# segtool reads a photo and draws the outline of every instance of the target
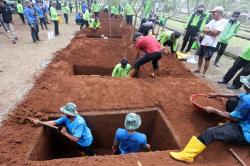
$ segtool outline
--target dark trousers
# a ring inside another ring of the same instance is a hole
[[[66,24],[68,24],[68,14],[64,13],[64,16]]]
[[[164,46],[169,46],[171,49],[171,53],[172,53],[176,52],[173,50],[173,43],[174,45],[173,41],[167,40],[169,41],[164,42],[163,45]]]
[[[233,85],[237,88],[239,88],[243,85],[242,84],[240,81],[240,76],[246,76],[250,74],[250,61],[245,60],[240,57],[238,57],[231,68],[228,71],[223,78],[226,83],[230,81],[239,70],[242,69],[238,75],[237,75],[233,81]]]
[[[44,29],[44,26],[45,26],[46,29],[49,29],[47,28],[47,24],[45,20],[45,17],[39,18],[40,21],[41,28]],[[44,26],[43,25],[44,25]]]
[[[224,53],[228,44],[220,43],[220,41],[217,45],[216,49],[217,53],[217,56],[214,62],[214,64],[217,64],[219,61],[221,57]]]
[[[151,61],[152,61],[152,65],[154,70],[157,70],[159,68],[158,63],[158,62],[161,58],[162,57],[161,52],[152,52],[154,53],[146,54],[142,57],[137,60],[134,65],[134,69],[139,70],[140,66],[141,66]]]
[[[181,46],[181,51],[183,52],[188,42],[188,48],[187,46],[186,52],[189,52],[191,49],[192,45],[195,40],[195,38],[199,30],[195,27],[189,26],[191,27],[188,27],[184,37],[183,39],[182,48]]]
[[[24,14],[23,13],[19,13],[19,15],[23,23],[24,25],[25,23]]]
[[[99,16],[99,12],[94,12],[95,17],[98,17]]]
[[[53,20],[54,24],[55,36],[59,35],[59,31],[58,20],[54,20],[54,22]]]
[[[133,15],[126,15],[126,21],[128,25],[132,25],[133,17]]]
[[[82,20],[80,28],[81,28],[85,25],[87,27],[89,27],[89,22],[86,20]]]
[[[39,27],[37,23],[36,24],[30,25],[31,31],[31,36],[33,40],[33,42],[37,42],[35,41],[39,40],[39,36],[38,35],[39,31]]]
[[[84,147],[83,147],[78,144],[77,144],[79,152],[80,151],[82,151],[86,154],[84,155],[90,156],[94,156],[95,154],[92,147],[92,143],[90,146]]]
[[[70,8],[70,13],[72,13],[72,7],[68,7]]]

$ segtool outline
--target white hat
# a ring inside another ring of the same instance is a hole
[[[221,6],[217,6],[210,12],[221,12],[223,15],[224,11],[224,8]]]
[[[141,119],[140,115],[139,115],[135,113],[129,113],[128,115],[127,113],[125,120],[124,125],[127,130],[135,130],[139,128],[141,124]]]

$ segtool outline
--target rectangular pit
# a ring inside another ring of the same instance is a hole
[[[178,144],[173,133],[172,132],[168,122],[167,123],[166,118],[162,111],[158,108],[146,108],[148,109],[127,110],[104,112],[97,112],[85,114],[82,114],[91,130],[94,137],[94,150],[97,155],[111,155],[111,149],[113,142],[116,130],[119,128],[124,128],[124,120],[127,113],[132,112],[136,112],[141,115],[142,120],[142,124],[138,131],[146,134],[148,142],[151,146],[151,151],[159,151],[179,148]],[[81,156],[77,149],[76,144],[70,141],[61,134],[53,129],[43,127],[39,138],[33,148],[28,159],[33,160],[48,160],[62,158],[68,158],[79,157]],[[56,120],[56,117],[51,118]]]
[[[111,76],[113,69],[114,68],[95,67],[97,66],[84,66],[74,65],[73,67],[74,71],[74,75],[94,75],[107,76]]]
[[[86,34],[86,38],[101,38],[103,37],[99,34]],[[122,38],[122,35],[118,34],[112,34],[111,36],[109,35],[105,35],[105,37],[112,38]]]

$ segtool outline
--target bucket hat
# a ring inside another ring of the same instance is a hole
[[[240,82],[242,82],[246,87],[250,89],[250,75],[246,76],[241,76],[240,78]]]
[[[139,115],[135,113],[129,113],[128,115],[127,113],[125,120],[124,125],[127,130],[135,130],[139,128],[141,124],[141,119],[140,115]]]
[[[76,109],[76,105],[75,104],[70,102],[71,103],[68,103],[64,106],[60,108],[60,111],[68,115],[72,116],[76,116],[78,114]]]

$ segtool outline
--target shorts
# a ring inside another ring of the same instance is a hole
[[[157,70],[159,68],[158,63],[158,62],[161,58],[162,56],[161,52],[152,52],[154,53],[146,54],[142,57],[137,60],[134,65],[134,69],[139,70],[140,66],[141,66],[151,61],[152,61],[152,65],[154,70]]]
[[[200,57],[204,57],[206,61],[207,59],[209,61],[212,57],[216,49],[216,48],[209,46],[205,46],[201,45],[197,51],[196,54],[197,55]]]

